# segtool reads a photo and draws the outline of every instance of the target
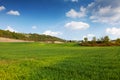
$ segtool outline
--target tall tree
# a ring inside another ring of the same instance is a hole
[[[109,43],[110,39],[109,36],[105,36],[103,40],[104,43]]]
[[[118,45],[120,45],[120,38],[119,38],[114,42]]]
[[[84,39],[85,44],[86,43],[88,42],[88,38],[86,36]]]
[[[96,37],[93,37],[92,42],[94,44],[96,44]]]

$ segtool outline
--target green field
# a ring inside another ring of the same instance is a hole
[[[51,44],[33,43],[0,43],[0,80],[120,80],[120,47],[81,47],[77,45],[73,44]]]

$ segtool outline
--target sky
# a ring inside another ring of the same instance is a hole
[[[95,36],[98,38],[105,36],[109,36],[112,39],[120,38],[120,0],[0,0],[0,29],[4,30],[8,30],[12,32],[29,33],[35,33],[54,36],[64,39],[69,40],[81,40],[85,38],[83,37],[88,37],[89,41],[90,40]]]

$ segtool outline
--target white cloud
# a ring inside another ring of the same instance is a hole
[[[87,10],[89,10],[89,13],[93,14],[90,16],[90,18],[93,22],[97,22],[111,24],[115,25],[116,24],[120,24],[120,0],[108,0],[110,1],[106,0],[94,0],[96,1],[89,4],[88,5]]]
[[[16,16],[20,16],[20,15],[19,11],[9,10],[11,11],[7,12],[7,14]]]
[[[116,36],[120,36],[120,28],[112,27],[114,28],[108,28],[106,29],[106,33]]]
[[[32,29],[37,29],[37,26],[32,26]]]
[[[12,32],[18,32],[16,30],[9,26],[6,26],[8,27],[4,30],[8,30]]]
[[[106,6],[108,7],[104,7],[100,8],[97,12],[93,12],[95,13],[89,18],[93,20],[93,22],[97,22],[106,23],[112,24],[119,23],[120,21],[120,7],[114,8],[114,9],[110,6]]]
[[[73,2],[78,2],[78,0],[70,0]]]
[[[82,7],[81,7],[79,12],[78,12],[73,9],[72,9],[66,13],[66,16],[72,18],[79,18],[87,16],[86,15],[86,8]]]
[[[78,22],[72,21],[70,22],[66,24],[65,23],[65,27],[75,30],[84,30],[90,27],[89,24],[82,22]]]
[[[5,7],[4,6],[0,6],[0,11],[5,10]]]
[[[68,1],[73,2],[78,2],[80,0],[63,0],[66,2],[70,2]]]
[[[50,30],[45,30],[47,31],[43,32],[43,34],[48,35],[55,36],[62,35],[62,33],[60,32],[54,32]]]
[[[104,23],[108,24],[112,25],[110,24],[115,25],[119,25],[120,23],[120,0],[108,0],[110,1],[106,0],[93,0],[95,1],[90,3],[90,5],[89,3],[87,7],[82,7],[81,6],[80,11],[76,11],[75,9],[72,9],[66,13],[66,16],[72,18],[79,18],[83,17],[88,16],[91,21],[94,22]]]
[[[89,8],[93,7],[95,3],[94,2],[90,2],[92,3],[88,4],[88,8]]]

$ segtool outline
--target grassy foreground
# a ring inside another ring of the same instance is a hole
[[[33,43],[0,43],[0,80],[120,80],[120,47],[78,47],[77,45],[71,44],[51,44]]]

